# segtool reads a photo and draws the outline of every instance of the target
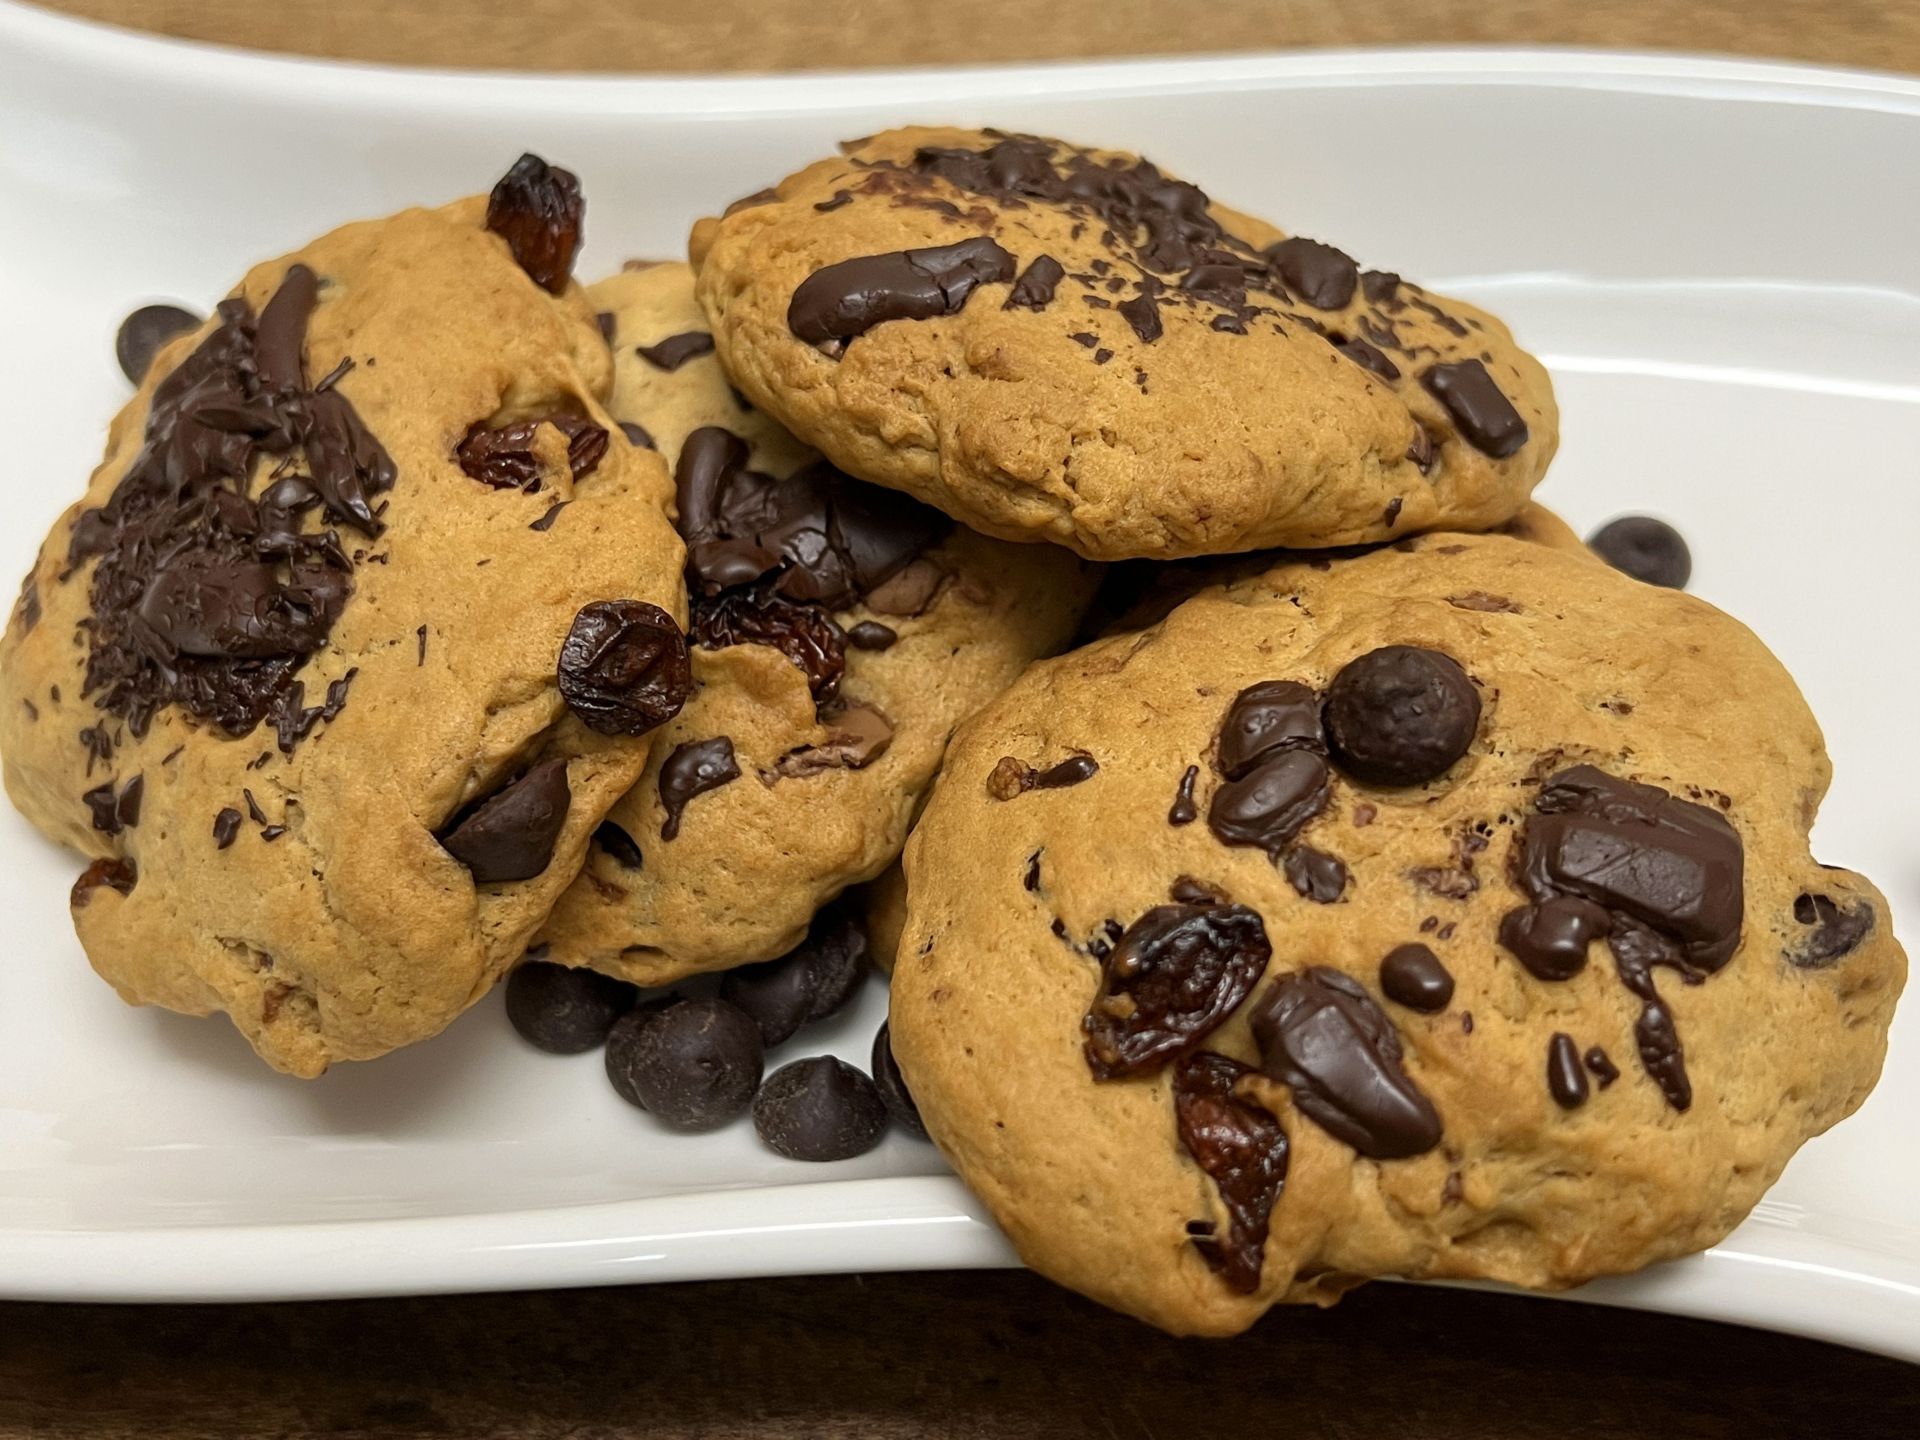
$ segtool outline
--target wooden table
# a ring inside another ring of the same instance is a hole
[[[1707,1324],[1506,1297],[1377,1285],[1329,1313],[1277,1313],[1234,1343],[1175,1342],[1018,1272],[741,1282],[510,1296],[221,1308],[0,1305],[0,1436],[165,1439],[299,1435],[510,1437],[941,1437],[1172,1440],[1276,1435],[1421,1440],[1654,1436],[1679,1440],[1920,1436],[1920,1370],[1828,1347]],[[1920,71],[1920,2],[1892,0],[1586,0],[656,0],[56,0],[58,9],[183,36],[297,52],[411,63],[580,70],[754,70],[1369,43],[1524,42],[1679,47]]]

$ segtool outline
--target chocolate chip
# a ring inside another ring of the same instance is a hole
[[[1215,790],[1209,809],[1208,824],[1214,836],[1226,845],[1261,848],[1275,861],[1304,825],[1323,809],[1328,799],[1330,774],[1326,760],[1312,751],[1296,749],[1273,753],[1240,779],[1227,781]]]
[[[1402,281],[1397,273],[1368,270],[1361,273],[1360,284],[1362,292],[1368,302],[1378,306],[1393,300]]]
[[[1057,286],[1065,274],[1063,266],[1051,256],[1043,254],[1034,258],[1020,274],[1003,305],[1003,309],[1023,308],[1037,312],[1043,310],[1053,299]]]
[[[121,828],[132,828],[138,826],[144,791],[144,776],[136,774],[125,783],[115,804],[115,816]]]
[[[1383,511],[1382,522],[1385,527],[1390,528],[1396,524],[1403,507],[1403,498],[1396,496],[1388,502]]]
[[[1442,1126],[1434,1107],[1402,1068],[1402,1046],[1394,1026],[1362,986],[1338,970],[1316,967],[1287,976],[1272,986],[1253,1013],[1253,1033],[1263,1055],[1266,1073],[1291,1087],[1296,1108],[1330,1134],[1371,1159],[1403,1158],[1429,1151],[1440,1141]]]
[[[873,1080],[888,1113],[901,1128],[923,1140],[929,1138],[924,1122],[905,1082],[891,1048],[889,1023],[884,1022],[875,1036],[870,1059]]]
[[[576,481],[591,473],[605,455],[609,440],[607,430],[578,413],[558,412],[492,429],[481,422],[472,426],[454,451],[461,469],[470,477],[496,489],[519,489],[531,494],[542,489],[541,463],[534,447],[541,426],[551,426],[568,439],[568,468]]]
[[[506,241],[517,264],[540,286],[556,296],[565,291],[582,238],[584,203],[576,176],[529,153],[522,156],[490,192],[485,227]]]
[[[1556,1104],[1567,1110],[1577,1109],[1586,1103],[1589,1095],[1589,1085],[1575,1042],[1565,1032],[1556,1032],[1551,1036],[1547,1058],[1547,1076],[1550,1093]]]
[[[1596,1079],[1599,1088],[1603,1090],[1607,1088],[1619,1078],[1620,1072],[1603,1048],[1597,1045],[1588,1049],[1583,1058],[1586,1067]]]
[[[474,884],[520,881],[544,873],[565,823],[571,798],[565,759],[555,758],[540,762],[478,805],[456,817],[438,838],[445,849],[470,870]]]
[[[1398,1004],[1422,1013],[1437,1013],[1445,1009],[1453,997],[1455,983],[1449,971],[1429,947],[1417,942],[1408,942],[1390,951],[1381,963],[1379,976],[1382,993]]]
[[[1283,864],[1283,872],[1296,891],[1314,903],[1329,904],[1339,900],[1349,880],[1349,873],[1345,864],[1336,857],[1303,844],[1288,851]]]
[[[1605,909],[1591,901],[1568,895],[1558,895],[1508,912],[1499,923],[1499,941],[1536,978],[1547,981],[1565,981],[1585,968],[1589,943],[1610,933],[1612,923]]]
[[[542,516],[528,525],[528,529],[537,533],[546,533],[550,531],[562,512],[572,502],[560,501],[549,506]]]
[[[1406,459],[1415,464],[1423,475],[1430,476],[1436,465],[1438,450],[1431,435],[1421,426],[1416,423],[1413,437],[1405,453]]]
[[[1086,1059],[1096,1079],[1104,1081],[1157,1069],[1172,1057],[1192,1049],[1234,1013],[1264,971],[1272,951],[1259,913],[1243,905],[1177,903],[1153,908],[1125,929],[1103,961],[1101,984],[1083,1022]]]
[[[1319,697],[1306,685],[1290,680],[1269,680],[1244,688],[1234,699],[1221,726],[1216,747],[1216,764],[1228,779],[1240,779],[1269,754],[1284,749],[1306,749],[1325,754],[1326,747],[1321,721]]]
[[[739,644],[762,644],[778,650],[806,676],[813,700],[820,705],[835,696],[845,671],[845,636],[831,617],[817,605],[794,602],[750,589],[727,591],[715,597],[695,596],[692,608],[692,633],[703,649],[720,649]]]
[[[508,1018],[518,1033],[539,1049],[556,1054],[579,1054],[603,1044],[616,1021],[632,1008],[639,994],[634,986],[591,970],[529,960],[515,969],[507,979],[505,1003]]]
[[[1678,590],[1685,588],[1691,575],[1692,562],[1689,548],[1677,529],[1653,517],[1628,515],[1609,521],[1588,538],[1588,546],[1610,566],[1645,583]]]
[[[687,641],[672,617],[658,606],[640,600],[594,601],[580,609],[560,650],[557,666],[557,686],[570,711],[588,728],[602,735],[640,736],[677,716],[693,688]]]
[[[1342,309],[1351,301],[1359,278],[1359,268],[1352,258],[1333,246],[1301,237],[1292,237],[1267,248],[1266,256],[1288,290],[1313,307],[1323,310]]]
[[[1423,783],[1439,777],[1465,754],[1474,737],[1482,710],[1477,690],[1456,661],[1438,651],[1395,644],[1374,650],[1344,665],[1328,689],[1324,718],[1333,757],[1347,772],[1368,783],[1397,786]]]
[[[715,347],[712,335],[705,331],[690,331],[670,336],[651,345],[636,347],[636,355],[662,371],[673,372],[693,358],[712,353]]]
[[[1785,950],[1788,962],[1802,969],[1824,969],[1856,950],[1873,930],[1876,918],[1875,908],[1870,901],[1859,899],[1843,907],[1826,894],[1802,893],[1793,902],[1793,915],[1798,924],[1811,928],[1811,933]]]
[[[1446,408],[1464,437],[1479,450],[1495,458],[1508,458],[1524,447],[1530,435],[1526,423],[1478,358],[1433,365],[1421,377],[1422,383]]]
[[[92,829],[107,835],[117,835],[121,828],[116,812],[116,797],[114,783],[110,780],[83,793],[80,798],[90,815]]]
[[[594,845],[612,858],[624,869],[636,871],[643,869],[644,858],[640,847],[623,827],[609,820],[601,823],[596,829],[592,838]]]
[[[1168,823],[1172,826],[1182,826],[1192,823],[1197,817],[1197,810],[1194,799],[1194,789],[1200,768],[1195,765],[1187,767],[1178,786],[1175,799],[1169,810]]]
[[[1115,309],[1128,323],[1142,343],[1150,344],[1162,337],[1163,326],[1154,292],[1145,290],[1133,298],[1118,304]]]
[[[813,208],[816,212],[827,213],[841,208],[852,201],[853,197],[851,192],[843,188],[836,190],[828,200],[815,203]],[[768,191],[763,193],[769,201],[778,198],[776,192]],[[729,207],[728,213],[732,213],[733,207]],[[737,207],[742,202],[734,202]]]
[[[1174,1100],[1177,1128],[1182,1146],[1214,1183],[1230,1219],[1226,1238],[1188,1231],[1197,1250],[1234,1290],[1247,1295],[1257,1291],[1271,1214],[1285,1184],[1289,1155],[1287,1136],[1279,1121],[1262,1105],[1234,1094],[1235,1086],[1253,1069],[1218,1053],[1201,1051],[1183,1058],[1174,1075]]]
[[[1029,855],[1023,875],[1023,888],[1030,893],[1038,891],[1040,884],[1040,864],[1043,851],[1037,850]]]
[[[1083,783],[1099,772],[1099,763],[1090,755],[1082,753],[1070,756],[1041,771],[1012,756],[1002,757],[988,777],[988,791],[995,799],[1008,800],[1028,791],[1067,788]]]
[[[201,318],[180,307],[164,304],[154,304],[137,308],[124,319],[116,335],[115,352],[119,365],[127,379],[136,386],[142,383],[154,356],[168,341],[200,325]]]
[[[825,267],[808,276],[795,291],[788,312],[789,329],[800,340],[819,345],[843,344],[882,322],[905,319],[918,320],[958,313],[976,286],[1013,280],[1015,259],[991,238],[979,236],[944,246],[860,257]]]
[[[218,812],[213,823],[212,831],[217,850],[223,850],[230,847],[236,839],[243,820],[241,812],[231,807],[225,807]]]
[[[1670,1012],[1664,1003],[1656,1000],[1645,1004],[1636,1022],[1634,1031],[1637,1049],[1644,1068],[1655,1082],[1672,1109],[1683,1112],[1690,1108],[1692,1091],[1685,1065],[1684,1051]]]
[[[891,627],[877,621],[861,621],[845,631],[848,644],[857,649],[872,652],[886,651],[898,641],[898,633]]]
[[[662,765],[658,783],[661,800],[666,813],[661,832],[664,842],[676,839],[684,811],[692,800],[740,777],[730,737],[721,736],[701,741],[683,743],[673,750]]]
[[[838,1161],[867,1153],[882,1141],[889,1113],[874,1080],[832,1055],[794,1061],[771,1074],[752,1104],[754,1126],[763,1143],[786,1158],[817,1162]]]
[[[655,440],[645,428],[635,422],[621,421],[617,425],[628,442],[638,448],[653,450],[658,449]]]
[[[1381,350],[1361,339],[1340,338],[1335,340],[1335,349],[1366,370],[1388,381],[1399,380],[1401,373],[1399,369]]]
[[[764,1060],[759,1030],[747,1015],[721,999],[681,1000],[661,1008],[641,1007],[619,1019],[608,1034],[605,1061],[609,1080],[620,1095],[675,1130],[708,1131],[725,1124],[749,1109],[761,1082]]]
[[[70,892],[70,909],[82,909],[89,903],[95,890],[105,886],[124,896],[131,894],[137,882],[137,868],[132,860],[101,858],[92,862],[75,882]]]
[[[796,948],[779,958],[730,970],[722,977],[720,995],[754,1019],[768,1050],[785,1042],[805,1023],[824,1019],[842,1009],[858,991],[869,967],[870,947],[865,928],[848,905],[839,902],[816,915],[807,935]]]

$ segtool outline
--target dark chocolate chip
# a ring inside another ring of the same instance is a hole
[[[1588,944],[1611,933],[1611,919],[1601,906],[1577,896],[1556,895],[1508,912],[1501,920],[1498,932],[1500,944],[1517,958],[1532,975],[1544,981],[1565,981],[1580,972],[1587,963]]]
[[[624,828],[610,820],[601,823],[594,832],[593,842],[598,848],[611,857],[624,869],[637,871],[643,869],[644,859],[641,848]]]
[[[673,750],[662,765],[658,785],[665,816],[661,832],[663,841],[671,841],[677,836],[684,811],[693,799],[737,779],[740,774],[730,737],[721,736],[701,741],[683,743]]]
[[[1233,1092],[1242,1078],[1255,1073],[1252,1068],[1215,1052],[1201,1051],[1183,1058],[1174,1075],[1174,1099],[1177,1127],[1182,1146],[1214,1183],[1229,1216],[1228,1234],[1220,1239],[1210,1227],[1201,1234],[1188,1227],[1195,1247],[1234,1290],[1247,1295],[1257,1291],[1271,1214],[1285,1184],[1289,1155],[1287,1136],[1278,1119],[1262,1106]]]
[[[1368,270],[1361,273],[1360,284],[1363,295],[1370,304],[1381,305],[1393,300],[1402,281],[1397,273]]]
[[[1101,984],[1083,1022],[1087,1062],[1097,1080],[1109,1080],[1157,1069],[1173,1057],[1194,1048],[1233,1014],[1259,979],[1272,953],[1260,914],[1247,906],[1181,903],[1152,908],[1122,932],[1103,963]]]
[[[1306,685],[1290,680],[1268,680],[1243,689],[1234,699],[1221,725],[1216,748],[1216,764],[1228,779],[1239,779],[1270,754],[1278,750],[1300,748],[1326,753],[1318,695]]]
[[[1643,1065],[1673,1109],[1683,1112],[1690,1108],[1692,1096],[1691,1086],[1685,1065],[1684,1050],[1669,1010],[1663,1002],[1655,1000],[1644,1004],[1634,1030],[1637,1049]]]
[[[1472,743],[1482,710],[1476,687],[1455,660],[1437,651],[1395,644],[1369,652],[1343,666],[1328,689],[1324,717],[1333,757],[1347,772],[1368,783],[1397,786],[1425,783],[1440,776],[1464,755]]]
[[[1269,247],[1266,252],[1268,260],[1288,290],[1311,306],[1323,310],[1342,309],[1351,301],[1359,278],[1359,268],[1352,258],[1334,247],[1304,237],[1292,237]]]
[[[1455,982],[1445,966],[1429,947],[1418,942],[1408,942],[1390,951],[1381,963],[1379,979],[1382,992],[1389,999],[1407,1008],[1423,1013],[1437,1013],[1445,1009],[1453,997]]]
[[[540,286],[555,295],[565,292],[582,238],[584,203],[577,178],[570,171],[549,165],[534,154],[524,154],[490,192],[485,228],[504,238],[517,264]]]
[[[1843,907],[1826,894],[1802,893],[1796,897],[1793,907],[1794,920],[1811,932],[1786,949],[1786,958],[1791,964],[1804,969],[1824,969],[1855,951],[1873,930],[1876,918],[1875,908],[1869,900],[1857,899]]]
[[[1388,502],[1383,511],[1382,522],[1385,527],[1391,528],[1396,524],[1403,507],[1403,498],[1396,496]]]
[[[544,873],[566,820],[571,798],[565,759],[555,758],[540,762],[475,807],[461,814],[439,837],[444,848],[470,870],[475,884],[521,881]]]
[[[1266,1073],[1291,1087],[1295,1106],[1316,1124],[1363,1155],[1377,1159],[1404,1158],[1430,1150],[1441,1140],[1441,1120],[1431,1103],[1403,1069],[1400,1037],[1389,1019],[1360,984],[1337,970],[1316,967],[1287,976],[1272,986],[1253,1013],[1253,1033],[1264,1057]]]
[[[1226,781],[1215,790],[1208,812],[1208,827],[1223,844],[1261,848],[1275,861],[1304,825],[1325,807],[1329,791],[1330,772],[1325,758],[1309,750],[1295,749],[1272,753],[1241,779]]]
[[[550,531],[562,512],[571,502],[561,501],[553,504],[539,518],[528,525],[528,529],[537,533],[546,533]]]
[[[1629,515],[1612,520],[1593,533],[1587,542],[1590,549],[1612,567],[1647,584],[1683,590],[1690,579],[1692,563],[1689,547],[1675,527],[1653,517]]]
[[[944,246],[860,257],[822,268],[804,279],[794,293],[788,312],[788,327],[797,338],[816,345],[843,343],[884,322],[903,319],[918,320],[958,313],[978,285],[1012,281],[1015,270],[1015,259],[992,239],[979,236]]]
[[[1155,294],[1152,290],[1144,290],[1140,294],[1117,305],[1115,309],[1128,323],[1142,343],[1150,344],[1158,340],[1163,335],[1163,326]]]
[[[1292,886],[1299,894],[1316,903],[1329,904],[1339,900],[1349,880],[1349,872],[1344,863],[1336,857],[1308,846],[1300,845],[1287,851],[1282,869]]]
[[[715,347],[711,333],[704,331],[689,331],[667,337],[651,345],[636,347],[635,353],[654,367],[669,372],[676,370],[693,358],[712,353]]]
[[[1023,875],[1023,888],[1030,893],[1038,891],[1040,884],[1040,864],[1042,852],[1037,850],[1029,856]]]
[[[1061,264],[1049,255],[1042,254],[1033,259],[1019,275],[1003,305],[1004,309],[1022,308],[1037,311],[1042,311],[1053,298],[1057,287],[1065,272]]]
[[[138,826],[144,791],[144,776],[137,774],[124,783],[115,805],[115,817],[120,828],[132,828]]]
[[[687,640],[671,616],[657,606],[637,599],[593,601],[578,612],[558,655],[557,686],[572,713],[591,730],[604,735],[640,736],[660,726],[678,714],[693,689]]]
[[[1588,1049],[1583,1057],[1586,1068],[1595,1078],[1600,1089],[1605,1090],[1619,1078],[1620,1072],[1603,1048],[1596,1045]]]
[[[236,839],[243,820],[242,812],[231,807],[225,807],[218,812],[213,823],[212,831],[217,849],[222,850],[230,847]]]
[[[1366,370],[1386,380],[1392,381],[1400,378],[1400,369],[1382,351],[1366,341],[1357,339],[1341,339],[1335,342],[1335,349]]]
[[[870,944],[864,927],[849,906],[839,902],[816,915],[807,935],[792,951],[776,959],[729,970],[721,981],[720,995],[754,1019],[769,1050],[785,1042],[805,1023],[824,1019],[842,1009],[858,991],[869,967]]]
[[[1423,384],[1446,408],[1463,436],[1479,450],[1495,458],[1511,457],[1526,444],[1530,434],[1526,423],[1478,358],[1433,365],[1420,377]]]
[[[616,1021],[632,1008],[639,995],[634,986],[591,970],[529,960],[515,969],[507,980],[505,1002],[508,1018],[516,1030],[535,1047],[553,1054],[579,1054],[603,1044]]]
[[[115,786],[109,779],[100,785],[92,788],[82,794],[80,799],[90,814],[91,828],[106,835],[117,835],[121,828],[117,813]]]
[[[650,433],[638,423],[627,421],[622,421],[617,423],[623,435],[629,443],[638,448],[653,450],[657,449],[657,445]]]
[[[794,1061],[771,1074],[752,1104],[754,1126],[763,1143],[780,1155],[796,1160],[827,1162],[851,1158],[872,1150],[884,1136],[889,1113],[878,1087],[866,1074],[830,1055]]]
[[[1562,1109],[1573,1110],[1585,1104],[1589,1095],[1588,1080],[1575,1043],[1569,1034],[1557,1032],[1551,1036],[1547,1057],[1547,1074],[1549,1089],[1553,1099]]]
[[[846,632],[847,643],[854,648],[871,652],[886,651],[898,641],[898,633],[891,627],[877,621],[862,621],[849,628]]]
[[[70,892],[70,909],[84,908],[90,901],[94,891],[104,886],[123,896],[131,894],[137,882],[137,869],[133,860],[101,858],[92,862],[75,882]]]
[[[760,1032],[750,1017],[722,999],[679,1000],[662,1008],[640,1007],[616,1021],[607,1039],[606,1070],[615,1091],[674,1130],[711,1131],[747,1111],[761,1082],[764,1062]]]
[[[871,1055],[872,1077],[887,1111],[898,1126],[922,1140],[929,1138],[924,1122],[901,1073],[890,1044],[890,1025],[884,1021],[875,1038]]]
[[[143,381],[154,356],[168,341],[200,325],[201,318],[180,307],[166,304],[154,304],[137,308],[123,320],[115,339],[115,354],[122,372],[130,382],[137,386]]]
[[[1168,823],[1173,826],[1182,826],[1192,823],[1198,814],[1194,798],[1194,788],[1199,772],[1199,766],[1188,766],[1183,774],[1177,790],[1175,799],[1169,810]]]

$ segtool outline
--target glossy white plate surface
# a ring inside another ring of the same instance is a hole
[[[0,576],[24,574],[41,533],[82,484],[125,388],[110,354],[115,324],[134,303],[168,297],[205,309],[253,262],[341,221],[483,189],[527,147],[578,170],[590,201],[584,275],[681,248],[688,223],[848,137],[911,118],[995,123],[1140,148],[1230,201],[1497,309],[1554,368],[1564,411],[1565,447],[1542,496],[1584,530],[1621,509],[1653,509],[1681,525],[1697,554],[1695,589],[1754,625],[1799,678],[1827,729],[1838,778],[1816,833],[1821,856],[1870,872],[1889,893],[1910,944],[1920,907],[1916,526],[1920,511],[1920,84],[1894,78],[1680,58],[1513,51],[1380,52],[759,80],[607,80],[408,73],[269,59],[135,38],[0,3]],[[1009,1263],[1009,1249],[930,1148],[896,1135],[866,1158],[815,1168],[773,1158],[744,1125],[697,1140],[668,1135],[613,1096],[594,1056],[557,1060],[521,1045],[492,1001],[428,1045],[306,1084],[270,1075],[227,1025],[127,1009],[89,971],[70,931],[64,897],[78,867],[6,810],[0,825],[0,1296],[82,1298],[285,1298]],[[1775,1327],[1920,1358],[1920,1006],[1907,1006],[1882,1086],[1858,1117],[1806,1148],[1752,1220],[1713,1253],[1584,1291],[1584,1298]],[[854,1013],[789,1047],[864,1055],[885,1003],[877,984]]]

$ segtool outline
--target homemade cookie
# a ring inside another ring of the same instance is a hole
[[[574,178],[528,156],[488,199],[350,225],[252,271],[210,323],[167,345],[111,429],[105,461],[43,547],[0,645],[0,740],[9,794],[50,837],[97,858],[72,891],[74,921],[91,963],[128,1000],[201,1015],[223,1009],[272,1066],[304,1077],[432,1035],[496,982],[578,870],[590,833],[646,764],[647,732],[674,711],[687,688],[682,545],[667,519],[671,484],[659,457],[624,440],[602,408],[610,356],[567,273],[581,220]]]
[[[1507,538],[1436,535],[1321,570],[1298,562],[1191,599],[1160,624],[1038,665],[960,731],[906,852],[907,916],[892,979],[892,1047],[932,1135],[1037,1270],[1174,1332],[1233,1333],[1278,1301],[1328,1302],[1369,1276],[1459,1277],[1554,1289],[1710,1246],[1744,1217],[1801,1143],[1855,1110],[1876,1079],[1905,964],[1881,895],[1864,878],[1813,861],[1807,833],[1830,776],[1820,734],[1790,678],[1748,630],[1698,600],[1635,583],[1591,561]]]
[[[1547,467],[1557,444],[1557,413],[1547,373],[1494,317],[1222,206],[1135,156],[990,131],[905,128],[853,143],[694,229],[699,291],[720,354],[744,394],[848,472],[914,494],[981,531],[1009,539],[1054,541],[1093,559],[1154,558],[1372,542],[1432,528],[1486,530],[1515,515]]]
[[[801,942],[816,911],[846,887],[871,878],[895,858],[955,725],[1009,683],[1029,661],[1064,645],[1094,588],[1094,568],[1053,547],[1013,546],[968,532],[909,498],[848,479],[737,399],[707,343],[687,266],[662,265],[622,272],[589,290],[615,349],[615,417],[643,431],[676,466],[681,528],[688,542],[695,688],[683,711],[663,729],[649,768],[601,828],[584,873],[538,936],[547,958],[650,984],[781,955]]]

